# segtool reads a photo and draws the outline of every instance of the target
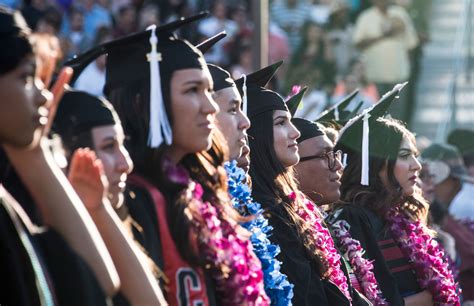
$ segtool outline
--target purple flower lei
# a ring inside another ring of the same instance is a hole
[[[352,238],[349,232],[350,226],[345,220],[339,220],[331,225],[331,231],[335,236],[341,251],[346,254],[349,262],[353,268],[357,279],[361,286],[362,292],[373,305],[376,306],[388,305],[388,303],[383,299],[382,294],[378,287],[377,281],[373,272],[372,272],[374,268],[372,263],[373,262],[362,257],[364,251],[358,240]]]
[[[223,217],[221,213],[210,203],[202,200],[203,190],[201,185],[190,180],[186,170],[181,167],[177,167],[165,162],[164,166],[166,172],[172,180],[183,184],[186,180],[192,194],[190,213],[192,217],[191,225],[198,238],[198,248],[205,260],[206,266],[209,270],[216,284],[216,289],[222,296],[221,305],[230,306],[244,305],[255,306],[267,306],[271,304],[264,290],[263,274],[260,262],[253,253],[250,241],[237,233],[236,229],[238,225]]]
[[[395,240],[399,243],[402,253],[408,258],[417,277],[418,282],[421,288],[428,290],[431,294],[435,305],[461,305],[457,291],[457,286],[454,280],[452,272],[449,268],[448,264],[445,260],[445,255],[436,240],[431,237],[427,231],[425,226],[419,221],[413,221],[404,213],[398,208],[394,208],[389,211],[387,220],[389,224],[391,232]]]
[[[334,242],[327,228],[323,226],[323,222],[318,213],[319,211],[317,207],[308,199],[304,197],[304,202],[306,207],[296,207],[296,212],[303,220],[309,224],[313,224],[315,226],[310,228],[311,234],[317,247],[323,254],[329,265],[329,280],[333,282],[342,291],[349,301],[352,301],[346,277],[341,268],[340,260],[340,256],[334,245]],[[293,201],[295,201],[297,196],[294,191],[287,196]]]

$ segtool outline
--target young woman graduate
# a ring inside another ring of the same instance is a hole
[[[248,100],[247,113],[252,123],[249,133],[251,167],[249,172],[252,179],[252,194],[255,200],[260,203],[269,215],[270,224],[274,230],[270,240],[280,246],[281,250],[279,258],[282,263],[281,269],[294,286],[293,305],[351,305],[351,294],[347,279],[341,268],[340,257],[335,248],[328,230],[324,227],[322,218],[313,203],[307,200],[299,190],[291,168],[298,163],[299,158],[296,139],[301,135],[291,122],[291,115],[283,98],[274,92],[252,84],[247,84],[243,78],[239,83],[243,98]]]
[[[120,294],[114,300],[114,305],[128,305],[123,299],[124,295],[131,305],[166,305],[157,283],[152,274],[157,268],[153,261],[141,252],[133,242],[132,237],[141,243],[142,247],[151,247],[149,252],[156,256],[160,252],[153,247],[157,242],[151,240],[147,235],[156,235],[154,224],[148,221],[147,215],[153,213],[153,209],[146,209],[145,203],[135,202],[127,191],[128,198],[124,197],[127,175],[131,172],[133,165],[128,153],[122,144],[125,137],[119,118],[112,106],[108,101],[80,91],[69,90],[64,94],[59,105],[52,129],[60,135],[69,163],[68,176],[73,186],[83,201],[99,230],[113,259],[121,280]],[[90,163],[94,162],[95,154],[100,162],[107,181],[107,200],[93,195],[104,188],[101,182],[96,183],[97,179]],[[141,222],[136,224],[135,217]]]
[[[224,154],[219,143],[213,140],[215,133],[214,121],[217,108],[211,96],[213,85],[207,66],[201,52],[186,41],[174,37],[171,32],[182,25],[206,16],[202,14],[107,43],[83,55],[93,57],[107,52],[105,93],[116,109],[128,138],[126,145],[135,164],[135,171],[130,177],[130,182],[146,190],[153,200],[158,218],[158,225],[163,251],[163,269],[168,279],[166,298],[170,305],[268,305],[268,299],[263,288],[263,276],[260,263],[253,252],[245,232],[235,221],[238,216],[231,206],[226,189],[225,172],[222,166]]]
[[[351,236],[359,241],[365,252],[364,257],[373,261],[375,276],[383,296],[390,305],[459,305],[459,300],[452,274],[444,260],[444,254],[426,226],[424,222],[428,207],[416,184],[416,180],[421,167],[416,157],[418,153],[416,147],[414,136],[398,121],[382,117],[399,92],[401,86],[397,86],[372,108],[352,120],[342,129],[335,148],[347,154],[347,163],[341,179],[341,199],[344,204],[333,214],[337,220],[345,220],[350,226],[349,231]]]
[[[112,296],[118,287],[119,281],[111,259],[99,234],[83,205],[54,161],[51,153],[44,142],[44,126],[47,122],[48,110],[45,106],[51,106],[52,96],[35,77],[35,59],[34,52],[29,40],[29,29],[20,13],[0,8],[0,43],[3,47],[0,52],[0,89],[1,113],[0,142],[8,157],[0,162],[2,179],[13,166],[30,193],[42,219],[42,228],[33,224],[22,206],[11,197],[2,186],[0,190],[1,203],[0,208],[0,272],[4,281],[0,293],[0,304],[5,305],[106,305],[106,295]]]
[[[237,166],[237,161],[242,155],[242,151],[246,146],[246,132],[250,125],[250,121],[242,111],[242,100],[235,83],[228,72],[217,66],[208,63],[208,67],[214,82],[214,99],[220,108],[216,118],[216,122],[228,146],[229,156],[225,166],[228,178],[228,189],[232,199],[233,206],[244,216],[252,216],[252,219],[247,219],[242,223],[243,227],[249,230],[252,234],[250,238],[255,252],[261,263],[264,276],[265,291],[270,299],[272,305],[285,306],[291,305],[293,294],[292,286],[288,281],[286,276],[280,272],[280,263],[276,258],[279,252],[279,247],[271,243],[268,238],[271,234],[271,228],[263,214],[260,204],[254,201],[251,195],[251,190],[247,181],[247,171]],[[261,87],[266,85],[282,62],[280,62],[264,68],[246,76],[246,83],[251,84],[259,83]]]

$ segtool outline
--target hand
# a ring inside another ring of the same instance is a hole
[[[79,196],[89,212],[95,211],[103,206],[103,202],[108,192],[108,181],[104,174],[103,166],[100,160],[96,156],[94,152],[87,148],[83,149],[79,149],[75,151],[72,157],[68,177],[71,184]]]

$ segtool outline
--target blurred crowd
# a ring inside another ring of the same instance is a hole
[[[428,17],[431,1],[389,0],[272,0],[269,5],[269,47],[268,61],[271,63],[282,59],[286,64],[273,83],[273,87],[289,94],[293,85],[309,86],[303,105],[298,112],[298,116],[310,119],[356,88],[361,88],[360,97],[366,108],[378,100],[381,94],[391,89],[395,84],[409,80],[409,88],[392,112],[409,124],[415,100],[414,90],[418,73],[422,47],[429,37]],[[21,10],[30,27],[36,32],[51,34],[49,50],[56,50],[59,65],[64,61],[101,43],[140,31],[152,24],[166,23],[181,16],[188,16],[198,11],[207,10],[211,13],[207,19],[181,30],[180,35],[194,44],[224,30],[228,37],[219,43],[206,56],[206,60],[228,69],[234,78],[253,71],[253,41],[252,1],[206,0],[169,0],[165,1],[129,0],[33,0],[29,1],[13,0],[0,0],[0,4]],[[105,61],[102,57],[89,67],[74,87],[101,96],[105,71]],[[356,102],[350,108],[356,108]]]

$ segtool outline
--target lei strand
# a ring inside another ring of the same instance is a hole
[[[398,243],[403,254],[409,259],[416,274],[418,282],[422,288],[426,289],[431,293],[435,305],[461,305],[457,291],[457,285],[453,279],[453,275],[444,259],[445,255],[436,240],[431,237],[426,230],[425,226],[419,221],[412,221],[400,209],[394,208],[388,212],[388,222],[393,236]]]
[[[350,263],[354,270],[354,273],[361,286],[362,292],[373,305],[376,306],[388,305],[388,303],[383,299],[382,294],[378,287],[377,281],[373,272],[374,267],[372,261],[363,258],[364,250],[361,246],[359,241],[352,238],[349,232],[350,226],[345,220],[340,220],[335,222],[331,225],[331,229],[335,236],[341,251],[345,253]]]
[[[341,268],[340,260],[340,256],[334,245],[334,242],[327,228],[323,224],[322,219],[318,216],[319,211],[311,201],[304,197],[305,207],[296,207],[296,213],[307,223],[315,226],[310,227],[311,234],[317,247],[322,253],[324,257],[327,261],[329,266],[329,278],[344,294],[349,301],[352,301],[349,291],[347,280],[345,275]],[[289,199],[296,203],[295,201],[297,196],[295,192],[293,192],[288,195]]]
[[[272,228],[262,213],[261,205],[253,200],[249,187],[245,182],[245,173],[241,168],[237,167],[236,161],[226,162],[225,167],[228,177],[228,188],[234,206],[242,216],[254,216],[255,218],[248,222],[240,224],[245,228],[251,232],[250,240],[254,248],[254,251],[261,263],[264,276],[264,284],[266,292],[271,301],[271,305],[282,306],[292,306],[291,300],[293,296],[293,286],[288,280],[286,275],[280,272],[281,262],[275,258],[280,253],[280,249],[278,245],[272,244],[268,238],[271,234]]]
[[[201,185],[190,180],[188,175],[184,168],[170,165],[165,162],[166,171],[170,178],[179,182],[185,182],[187,177],[187,182],[192,192],[192,197],[191,201],[193,209],[189,210],[192,216],[191,225],[195,233],[198,233],[198,249],[203,256],[206,264],[216,284],[216,289],[222,295],[221,305],[230,306],[244,305],[255,306],[268,306],[270,302],[264,290],[263,275],[260,262],[252,252],[252,246],[249,241],[237,234],[235,227],[238,224],[232,224],[224,218],[212,204],[202,200],[203,190]]]

